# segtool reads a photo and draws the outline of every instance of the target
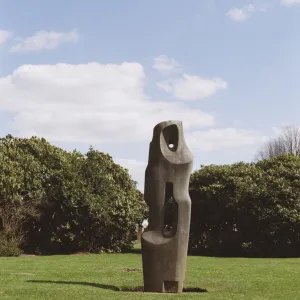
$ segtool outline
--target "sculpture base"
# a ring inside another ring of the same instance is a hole
[[[167,293],[181,293],[183,289],[183,282],[177,281],[164,281],[164,292]]]
[[[155,288],[152,286],[147,287],[147,285],[144,286],[144,292],[151,293],[182,293],[183,291],[183,282],[181,281],[164,281],[160,286]]]

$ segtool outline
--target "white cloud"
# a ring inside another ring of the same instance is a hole
[[[277,136],[282,132],[282,128],[279,128],[274,126],[271,128],[275,135],[277,135]]]
[[[169,58],[164,55],[162,55],[155,58],[153,67],[158,70],[162,73],[170,76],[168,79],[157,83],[157,87],[168,93],[170,93],[176,98],[183,100],[196,100],[206,98],[212,95],[218,91],[224,89],[226,89],[228,85],[226,81],[220,78],[213,78],[211,79],[189,74],[182,72],[181,68],[179,63],[173,59]]]
[[[255,145],[258,147],[262,143],[268,140],[269,137],[263,136],[259,133],[254,131],[234,128],[221,128],[219,129],[212,129],[199,131],[189,132],[185,134],[185,139],[190,150],[194,153],[196,153],[200,151],[205,152],[217,150],[236,149],[241,147]],[[115,162],[128,169],[131,176],[135,180],[139,183],[138,187],[143,193],[145,175],[145,171],[147,164],[146,162],[133,159],[126,159],[119,158],[115,159]]]
[[[300,4],[300,0],[281,0],[281,4],[285,6],[292,6],[298,4]]]
[[[115,162],[128,169],[129,172],[133,179],[138,182],[138,188],[143,192],[144,187],[145,171],[147,164],[147,163],[143,161],[139,161],[134,159],[128,159],[118,158],[114,160],[116,161]]]
[[[206,98],[213,95],[219,90],[226,89],[228,85],[226,81],[220,78],[214,78],[210,79],[204,78],[198,76],[186,74],[182,74],[182,76],[178,78],[171,79],[161,82],[157,84],[159,88],[165,91],[165,92],[172,93],[174,97],[184,100],[196,100]]]
[[[23,65],[8,76],[0,78],[0,92],[1,98],[0,111],[7,111],[13,113],[12,127],[20,136],[29,136],[34,135],[43,136],[53,142],[80,142],[92,144],[109,143],[127,143],[137,141],[147,141],[151,139],[153,126],[164,120],[179,119],[183,121],[186,130],[214,125],[214,116],[196,109],[191,109],[180,102],[173,102],[153,101],[144,93],[145,75],[143,66],[138,63],[124,63],[120,64],[106,64],[92,63],[76,65],[67,64],[45,65]]]
[[[240,22],[246,21],[253,13],[260,12],[265,12],[269,7],[269,5],[268,5],[248,4],[242,8],[238,8],[234,7],[228,10],[228,11],[226,14],[229,19],[233,21]]]
[[[44,50],[53,50],[60,46],[61,44],[66,43],[76,43],[79,39],[79,35],[76,29],[66,32],[44,31],[37,31],[33,36],[22,38],[24,37],[20,37],[16,38],[17,44],[11,47],[11,52],[36,52]]]
[[[0,28],[0,45],[4,44],[5,43],[6,43],[10,36],[10,32],[5,30],[1,30]]]
[[[161,55],[154,58],[153,68],[160,72],[160,73],[168,75],[168,74],[175,73],[181,70],[180,64],[175,60],[172,58],[170,58],[165,55]]]
[[[252,4],[248,4],[245,8],[245,10],[251,13],[254,13],[256,11],[256,7]]]
[[[247,20],[249,18],[250,14],[245,11],[244,9],[236,8],[231,8],[227,13],[228,18],[234,21],[241,22]]]
[[[186,141],[188,146],[192,150],[209,151],[218,150],[216,149],[234,148],[251,145],[258,144],[267,140],[268,137],[262,135],[254,131],[234,128],[222,128],[220,129],[211,129],[204,131],[195,131],[186,135]]]
[[[28,137],[33,135],[42,136],[51,142],[69,142],[89,144],[101,146],[105,143],[113,143],[121,149],[130,143],[139,142],[147,142],[151,140],[153,127],[163,120],[182,119],[188,145],[192,151],[207,151],[232,147],[244,146],[259,142],[262,138],[258,133],[232,128],[203,130],[203,128],[214,125],[215,121],[213,116],[200,110],[187,107],[183,102],[171,101],[154,101],[143,92],[146,78],[142,64],[125,62],[121,64],[106,64],[92,63],[75,65],[67,64],[45,65],[23,65],[6,77],[0,77],[0,111],[9,113],[14,116],[11,121],[11,128],[16,136]],[[220,79],[206,79],[185,74],[177,81],[169,83],[170,92],[174,93],[178,98],[191,99],[212,95],[216,90],[227,87],[225,82]],[[131,175],[139,184],[139,189],[143,191],[144,177],[146,163],[134,159],[116,158],[116,162],[128,168]]]

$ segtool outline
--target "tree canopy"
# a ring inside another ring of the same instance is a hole
[[[98,253],[105,252],[117,252],[129,250],[136,237],[136,227],[141,224],[148,212],[142,193],[138,191],[127,170],[114,162],[111,156],[91,147],[85,155],[77,151],[69,152],[54,146],[42,138],[33,137],[29,139],[16,138],[9,135],[0,140],[0,255],[18,255],[22,251],[39,254],[70,253],[81,251]],[[217,165],[203,166],[192,174],[190,182],[190,194],[192,201],[192,212],[189,251],[195,254],[221,256],[299,256],[300,250],[300,157],[292,153],[250,163],[241,162],[230,165]]]
[[[40,253],[68,253],[78,251],[100,252],[105,251],[118,252],[131,247],[137,223],[142,222],[145,206],[142,195],[136,188],[136,182],[132,180],[127,170],[114,163],[111,156],[90,148],[88,152],[84,155],[77,151],[68,152],[52,145],[44,139],[33,137],[29,139],[15,138],[10,135],[0,140],[0,158],[1,162],[0,179],[0,226],[1,238],[7,242],[13,240],[27,252]]]
[[[231,165],[224,165],[218,166],[214,165],[203,167],[191,176],[190,191],[192,202],[192,213],[190,251],[206,255],[239,256],[295,256],[300,254],[300,158],[293,155],[284,155],[267,160],[263,160],[256,163],[238,163]]]

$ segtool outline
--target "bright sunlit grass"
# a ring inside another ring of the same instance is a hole
[[[0,299],[19,300],[30,299],[34,300],[53,299],[67,300],[98,299],[167,299],[171,297],[175,299],[183,298],[188,299],[218,299],[239,300],[244,299],[295,300],[300,299],[300,259],[263,259],[241,258],[216,258],[188,256],[187,273],[185,287],[191,289],[195,288],[208,290],[207,292],[195,293],[187,292],[180,295],[168,294],[163,295],[121,291],[123,289],[133,289],[143,285],[141,254],[109,254],[91,255],[47,256],[42,257],[32,256],[24,256],[17,258],[0,258]]]

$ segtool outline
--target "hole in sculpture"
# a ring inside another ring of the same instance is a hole
[[[166,182],[165,191],[164,215],[163,237],[170,237],[168,238],[175,236],[177,230],[178,210],[178,206],[174,198],[173,193],[173,183],[169,182]]]
[[[173,151],[171,152],[176,152],[178,147],[179,137],[179,133],[177,125],[173,124],[168,126],[163,129],[163,135],[165,142],[167,145],[169,150]]]

